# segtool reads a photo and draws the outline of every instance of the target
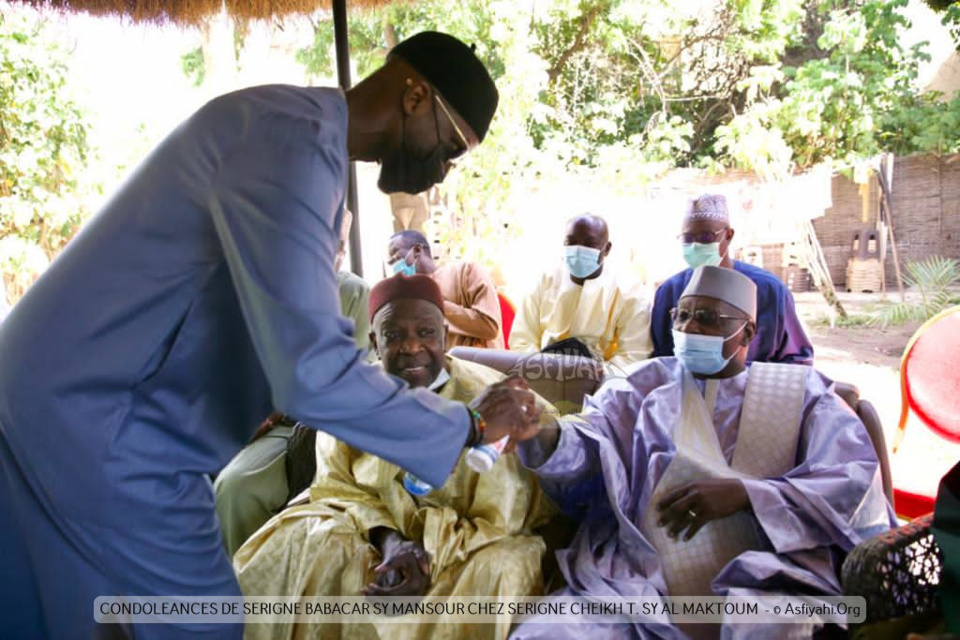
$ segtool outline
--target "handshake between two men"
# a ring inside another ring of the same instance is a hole
[[[473,428],[467,442],[469,446],[496,443],[506,437],[510,438],[504,452],[511,452],[518,441],[531,439],[538,434],[544,406],[538,402],[538,397],[530,388],[526,381],[517,376],[512,376],[491,385],[469,405],[473,414],[480,418],[474,420]]]

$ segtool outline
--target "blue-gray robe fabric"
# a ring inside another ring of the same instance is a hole
[[[208,474],[216,474],[249,438],[273,408],[405,468],[439,487],[459,458],[470,424],[467,410],[426,390],[412,390],[367,362],[353,342],[350,322],[341,316],[334,266],[347,173],[347,107],[341,91],[265,85],[214,99],[171,133],[84,229],[0,325],[0,599],[0,627],[4,638],[91,638],[94,600],[97,595],[240,595],[222,544]],[[142,624],[136,638],[183,637],[202,632],[219,637],[238,637],[242,629],[220,626],[190,629]]]
[[[683,368],[676,358],[659,358],[644,363],[627,378],[608,381],[594,396],[587,398],[581,423],[564,423],[557,449],[547,460],[531,440],[517,449],[525,463],[536,471],[544,490],[558,505],[591,505],[570,548],[557,553],[559,564],[569,586],[558,595],[603,596],[669,596],[660,567],[659,554],[638,529],[646,509],[655,509],[649,498],[677,451],[672,435],[681,418]],[[811,368],[807,379],[795,468],[781,477],[744,481],[764,548],[737,556],[712,581],[716,595],[755,595],[768,592],[840,595],[838,572],[845,554],[861,541],[896,524],[895,515],[884,497],[878,462],[869,436],[859,419],[831,389],[828,380]],[[684,638],[684,633],[660,619],[634,625],[624,624],[592,628],[585,624],[565,626],[541,624],[535,619],[519,627],[511,638],[581,639],[585,637],[624,638]],[[720,380],[712,419],[727,463],[733,460],[743,400],[750,369],[734,377]],[[740,625],[723,630],[728,635],[771,634],[762,625]],[[781,637],[811,632],[788,624],[774,635]]]

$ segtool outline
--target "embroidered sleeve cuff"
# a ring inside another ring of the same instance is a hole
[[[552,455],[542,449],[538,440],[534,439],[521,443],[518,447],[517,452],[523,464],[543,478],[564,476],[584,466],[586,458],[582,441],[575,427],[560,419],[557,423],[561,431],[557,445]]]

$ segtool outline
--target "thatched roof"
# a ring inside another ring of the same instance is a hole
[[[197,25],[206,18],[220,13],[224,5],[231,16],[248,19],[267,19],[286,16],[311,14],[321,9],[330,9],[332,0],[12,0],[30,6],[62,11],[87,13],[97,16],[120,16],[131,19],[135,22],[153,22],[157,23],[172,22],[183,25]],[[362,7],[366,8],[390,4],[394,0],[347,0],[348,8]]]

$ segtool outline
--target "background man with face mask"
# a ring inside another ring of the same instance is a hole
[[[443,178],[453,159],[481,143],[499,99],[492,79],[470,47],[448,35],[428,31],[397,44],[382,67],[351,90],[284,86],[252,87],[214,99],[171,132],[22,299],[0,327],[0,576],[0,618],[5,639],[93,637],[93,599],[103,594],[239,596],[240,590],[221,541],[210,480],[249,439],[258,423],[274,409],[402,466],[432,485],[441,486],[467,444],[499,439],[537,415],[532,393],[515,384],[496,387],[475,411],[383,374],[353,342],[350,322],[340,315],[335,265],[349,160],[382,162],[381,188],[419,192]],[[240,627],[158,625],[126,630],[137,637],[241,637]]]
[[[566,340],[567,349],[585,352],[605,364],[608,374],[615,373],[649,356],[652,348],[649,333],[649,309],[638,285],[617,276],[604,266],[612,246],[606,221],[599,216],[587,214],[569,220],[564,239],[564,264],[542,275],[535,289],[525,297],[516,317],[509,340],[511,351],[531,353],[550,348],[554,344]]]
[[[628,378],[611,380],[587,400],[583,412],[544,429],[531,424],[517,450],[525,464],[537,473],[543,489],[561,508],[575,495],[589,509],[571,546],[558,560],[569,585],[559,596],[756,596],[772,593],[841,596],[838,572],[845,554],[862,541],[895,525],[896,518],[884,495],[879,463],[869,434],[828,380],[809,366],[746,362],[747,347],[756,334],[756,286],[745,276],[732,270],[706,266],[695,270],[672,315],[677,357],[654,358],[637,366]],[[720,631],[700,624],[679,630],[666,615],[654,615],[620,628],[615,637],[650,638],[725,637],[811,637],[815,628],[798,624],[777,631],[763,625],[745,625]],[[605,638],[612,626],[539,624],[536,618],[514,630],[511,640]],[[591,499],[578,491],[583,486],[596,488]]]
[[[684,257],[690,268],[673,276],[662,284],[655,293],[651,321],[651,331],[655,357],[675,355],[675,347],[671,327],[670,310],[676,307],[681,293],[690,281],[694,269],[701,266],[716,266],[737,271],[752,280],[757,287],[757,335],[750,345],[746,361],[776,362],[812,364],[814,351],[796,312],[793,296],[781,280],[771,273],[749,264],[733,260],[730,256],[730,243],[735,234],[730,224],[726,199],[719,195],[703,195],[689,202],[684,218],[681,235]]]
[[[448,261],[440,267],[436,265],[429,242],[423,234],[415,230],[406,230],[394,233],[388,244],[388,260],[390,271],[410,276],[417,274],[427,275],[437,283],[445,299],[444,314],[450,334],[448,349],[460,346],[471,347],[501,349],[505,346],[501,330],[502,318],[496,287],[489,273],[480,264],[464,261]]]

